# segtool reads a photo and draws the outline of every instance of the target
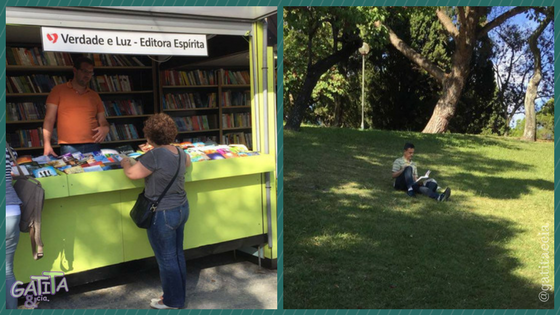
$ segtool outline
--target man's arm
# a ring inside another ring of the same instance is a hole
[[[396,178],[402,174],[404,170],[404,168],[400,170],[392,173],[392,178]]]
[[[46,107],[46,113],[43,125],[43,131],[44,151],[43,155],[49,155],[58,156],[54,151],[51,144],[51,138],[57,114],[58,106],[47,102]]]
[[[400,162],[399,164],[399,159],[398,159],[394,161],[392,168],[392,178],[396,178],[401,175],[404,170],[404,166],[403,168]]]
[[[100,126],[101,127],[94,128],[93,131],[97,132],[94,134],[93,139],[95,143],[99,143],[104,141],[110,129],[109,124],[106,119],[105,116],[104,112],[99,112],[97,115],[97,119]]]

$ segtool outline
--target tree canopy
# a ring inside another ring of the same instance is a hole
[[[503,134],[507,129],[513,108],[509,92],[504,89],[503,78],[496,82],[495,75],[497,55],[505,61],[507,53],[496,49],[497,40],[488,34],[513,16],[530,11],[530,8],[516,7],[494,12],[490,7],[418,7],[293,7],[284,10],[284,94],[286,128],[297,130],[301,122],[334,126],[359,127],[361,119],[361,56],[357,50],[366,41],[372,49],[366,58],[366,126],[373,128],[438,132],[447,131],[469,133],[489,132]],[[435,114],[448,120],[433,130],[427,130]],[[448,111],[453,106],[450,116],[438,114],[438,104]],[[528,54],[528,49],[518,49],[518,54]],[[502,38],[510,38],[502,28]]]

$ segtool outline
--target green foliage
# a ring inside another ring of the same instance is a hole
[[[541,110],[536,113],[537,127],[537,138],[545,140],[554,140],[554,99],[550,99],[541,109]]]
[[[554,99],[550,99],[536,114],[537,126],[537,139],[546,140],[554,140]],[[509,136],[516,137],[522,137],[524,133],[525,124],[526,118],[516,120],[516,126],[512,130]]]
[[[285,113],[289,114],[293,106],[293,102],[302,90],[308,70],[308,66],[335,53],[350,36],[360,35],[373,47],[381,45],[384,41],[378,38],[377,42],[368,40],[381,37],[380,32],[373,24],[376,20],[382,19],[385,9],[378,7],[284,7],[284,87]],[[313,91],[312,100],[304,119],[308,123],[321,123],[331,125],[335,120],[334,108],[343,100],[347,101],[354,98],[349,93],[348,87],[351,77],[357,73],[347,73],[344,62],[324,73]],[[353,103],[343,103],[343,114],[357,105]]]
[[[451,120],[449,128],[450,132],[477,134],[484,132],[500,135],[504,134],[507,125],[504,118],[505,114],[504,109],[497,100],[496,90],[497,88],[495,81],[493,64],[491,60],[492,56],[492,43],[487,37],[480,40],[473,53],[471,61],[471,70],[460,98],[455,117]]]
[[[511,131],[510,136],[519,138],[523,136],[525,125],[525,118],[521,119],[516,120],[515,126]]]

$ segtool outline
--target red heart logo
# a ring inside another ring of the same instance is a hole
[[[57,39],[58,39],[58,35],[55,33],[51,34],[47,34],[47,39],[53,43],[53,44],[56,43]]]

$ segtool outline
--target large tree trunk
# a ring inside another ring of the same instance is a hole
[[[303,86],[296,99],[294,106],[288,115],[286,122],[285,129],[290,130],[299,131],[305,112],[308,108],[313,90],[322,74],[326,72],[330,68],[342,60],[346,59],[362,45],[362,40],[359,38],[345,44],[342,49],[331,55],[326,58],[320,60],[308,68]]]
[[[450,120],[454,117],[458,101],[459,101],[464,84],[464,78],[462,77],[447,78],[444,82],[443,92],[436,105],[433,113],[428,123],[422,132],[425,133],[443,133],[447,131]]]
[[[438,18],[448,35],[454,38],[456,45],[456,50],[453,56],[451,73],[446,74],[443,70],[415,51],[405,43],[388,27],[389,41],[395,48],[441,83],[443,88],[441,96],[437,103],[431,118],[423,131],[425,133],[442,133],[447,131],[450,119],[454,116],[461,93],[469,72],[470,61],[477,39],[487,35],[489,31],[503,23],[508,19],[530,9],[525,7],[516,7],[504,13],[479,29],[479,19],[487,10],[483,7],[457,7],[457,21],[455,22],[440,8],[436,12]],[[379,27],[384,23],[377,21],[375,25]]]
[[[469,74],[471,60],[476,40],[476,35],[475,28],[479,15],[474,11],[468,11],[465,18],[467,26],[459,31],[456,50],[452,58],[452,66],[451,73],[446,75],[442,85],[442,94],[437,103],[432,116],[422,132],[425,133],[442,133],[447,132],[450,120],[454,117],[459,100],[466,80]]]
[[[525,126],[523,139],[529,141],[536,141],[536,134],[537,132],[536,127],[535,100],[537,96],[538,86],[542,78],[542,70],[540,50],[537,44],[538,39],[551,20],[549,15],[539,26],[531,36],[529,39],[529,46],[533,55],[535,66],[533,77],[530,80],[526,92],[524,104],[525,108]]]
[[[523,137],[524,140],[531,141],[536,141],[536,122],[535,107],[534,102],[536,98],[538,86],[542,77],[540,69],[537,71],[535,68],[535,74],[531,79],[528,85],[525,97],[525,127]]]
[[[340,127],[342,122],[342,97],[339,95],[337,95],[333,98],[335,99],[334,118],[333,126],[336,127]]]

